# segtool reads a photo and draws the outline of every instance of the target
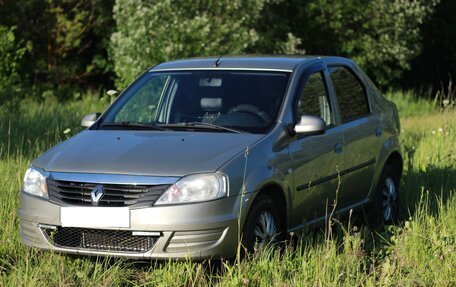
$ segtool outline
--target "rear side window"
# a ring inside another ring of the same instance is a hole
[[[347,122],[363,116],[369,114],[369,107],[365,90],[362,84],[356,76],[346,67],[330,67],[330,74],[332,79],[339,105],[342,122]]]

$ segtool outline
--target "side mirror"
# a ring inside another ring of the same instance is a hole
[[[323,134],[325,131],[326,124],[325,123],[320,117],[311,115],[303,115],[300,120],[298,124],[295,125],[294,130],[297,134],[306,135],[314,135]]]
[[[91,113],[89,114],[84,116],[81,122],[81,126],[87,128],[94,124],[96,120],[100,117],[101,113]]]

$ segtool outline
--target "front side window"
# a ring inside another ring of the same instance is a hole
[[[127,121],[144,122],[151,122],[155,121],[157,106],[158,103],[167,79],[167,76],[158,76],[152,78],[147,82],[136,92],[136,96],[132,98],[121,107],[119,111],[115,116],[115,122]]]
[[[303,115],[315,115],[321,117],[325,122],[327,126],[333,124],[333,120],[331,114],[327,91],[323,80],[323,76],[321,72],[311,74],[307,80],[299,98],[297,110],[298,119]]]
[[[151,72],[147,73],[131,86],[105,115],[100,127],[112,127],[120,123],[133,123],[173,129],[188,125],[198,126],[209,125],[236,129],[244,132],[263,133],[272,128],[277,119],[278,113],[288,85],[289,73],[253,71],[199,71]],[[121,129],[121,124],[116,126]]]
[[[330,67],[330,74],[335,90],[338,102],[342,122],[347,122],[368,114],[369,114],[369,107],[365,90],[358,78],[346,67]]]

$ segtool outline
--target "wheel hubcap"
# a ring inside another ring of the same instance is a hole
[[[267,243],[275,242],[278,234],[278,229],[276,221],[272,213],[268,211],[263,211],[260,215],[254,230],[254,234],[257,245],[260,248],[264,247]]]
[[[382,192],[383,198],[382,202],[383,214],[384,221],[387,222],[391,221],[393,219],[393,215],[395,211],[397,196],[397,191],[396,186],[393,179],[391,177],[387,177],[385,181],[385,185],[383,190]]]

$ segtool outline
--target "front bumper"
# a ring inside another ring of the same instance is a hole
[[[235,196],[203,203],[130,209],[130,226],[126,228],[116,228],[116,230],[150,232],[158,234],[152,248],[144,252],[102,250],[95,248],[64,248],[53,242],[42,226],[49,226],[58,228],[62,227],[61,218],[61,210],[62,206],[21,192],[21,204],[18,212],[21,226],[20,231],[22,242],[26,245],[60,252],[87,255],[100,255],[133,258],[165,259],[172,258],[180,259],[189,258],[197,259],[214,258],[230,258],[235,256],[238,240],[238,219],[240,200],[248,204],[253,194],[248,194],[243,197]],[[247,204],[243,204],[243,210],[246,210]]]

